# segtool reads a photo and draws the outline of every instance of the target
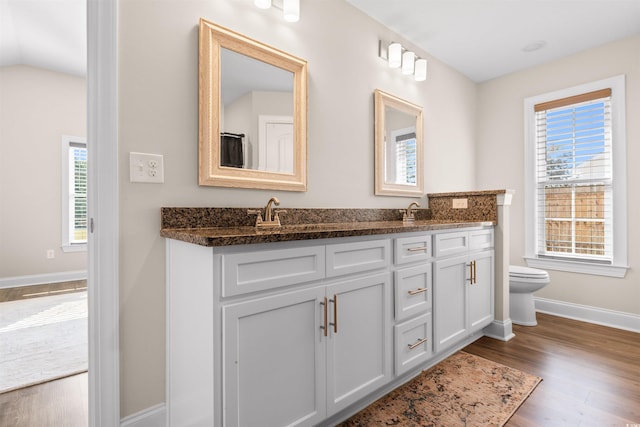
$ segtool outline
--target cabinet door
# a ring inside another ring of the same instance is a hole
[[[325,348],[321,328],[324,316],[324,286],[231,305],[223,307],[223,401],[225,426],[254,427],[306,426],[316,424],[326,417],[325,397]]]
[[[468,256],[458,256],[435,262],[434,267],[434,302],[433,307],[435,334],[434,340],[436,353],[457,342],[465,336],[468,328],[466,306],[466,294],[465,289],[469,275]]]
[[[330,323],[327,345],[327,411],[329,416],[335,413],[380,387],[391,379],[392,355],[393,344],[391,340],[390,308],[391,304],[391,282],[389,272],[341,282],[327,287],[327,292]]]
[[[474,280],[468,282],[468,304],[469,312],[470,332],[474,332],[486,326],[494,320],[494,297],[493,293],[494,273],[494,251],[484,251],[471,256],[470,260],[475,263],[473,270]]]

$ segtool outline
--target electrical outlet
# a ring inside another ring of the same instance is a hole
[[[52,249],[48,249],[46,252],[46,258],[49,259],[54,259],[55,257],[55,251]]]
[[[465,199],[452,199],[452,208],[457,209],[467,209],[468,207],[468,199],[464,198]]]
[[[130,152],[130,182],[153,183],[164,183],[163,164],[163,156],[158,154],[153,154]]]

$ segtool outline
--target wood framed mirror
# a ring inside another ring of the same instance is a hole
[[[307,191],[307,62],[301,59],[205,20],[201,18],[199,29],[199,185],[297,191]]]
[[[416,105],[392,95],[376,89],[374,93],[375,135],[375,195],[414,197],[422,197],[424,193],[423,144],[423,116],[422,107]]]

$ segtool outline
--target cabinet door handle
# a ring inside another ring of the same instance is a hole
[[[408,248],[407,251],[410,252],[419,252],[423,251],[425,252],[428,250],[427,246],[422,246],[424,247],[418,247]]]
[[[474,260],[473,263],[473,284],[476,284],[477,282],[477,277],[476,264],[476,260]]]
[[[324,319],[323,320],[323,326],[320,327],[325,331],[323,333],[326,338],[328,334],[328,329],[327,325],[328,317],[327,297],[324,297],[324,301],[320,303],[323,307],[324,312],[323,315]]]
[[[335,293],[332,300],[330,300],[333,304],[334,309],[333,318],[334,322],[329,324],[333,326],[334,333],[338,334],[337,333],[338,331],[338,309],[337,296]]]
[[[422,338],[424,339],[419,339],[418,341],[413,344],[408,344],[409,350],[411,350],[419,346],[427,341],[427,338]]]
[[[408,294],[412,296],[415,295],[425,292],[429,289],[426,288],[419,288],[414,290],[410,290],[409,289]]]

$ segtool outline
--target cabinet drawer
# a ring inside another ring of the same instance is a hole
[[[469,231],[460,231],[462,232],[457,232],[437,234],[434,236],[435,254],[436,257],[441,257],[465,252],[469,250]]]
[[[388,239],[380,240],[329,245],[326,248],[326,276],[331,277],[389,267],[390,261],[390,244]]]
[[[426,263],[417,266],[400,269],[395,272],[395,317],[396,321],[401,321],[416,315],[428,312],[432,306],[432,267],[431,263]]]
[[[420,236],[400,238],[395,239],[395,264],[404,264],[419,261],[423,261],[432,257],[432,244],[431,235],[423,235],[425,236]]]
[[[400,375],[410,370],[416,366],[428,360],[433,355],[432,334],[432,327],[431,312],[403,323],[395,326],[395,374]]]
[[[493,229],[485,229],[481,230],[475,230],[469,232],[469,246],[470,250],[475,250],[493,248],[494,246],[494,234]]]
[[[230,296],[307,282],[324,278],[325,260],[324,246],[300,247],[299,248],[225,254],[222,256],[223,296]]]

